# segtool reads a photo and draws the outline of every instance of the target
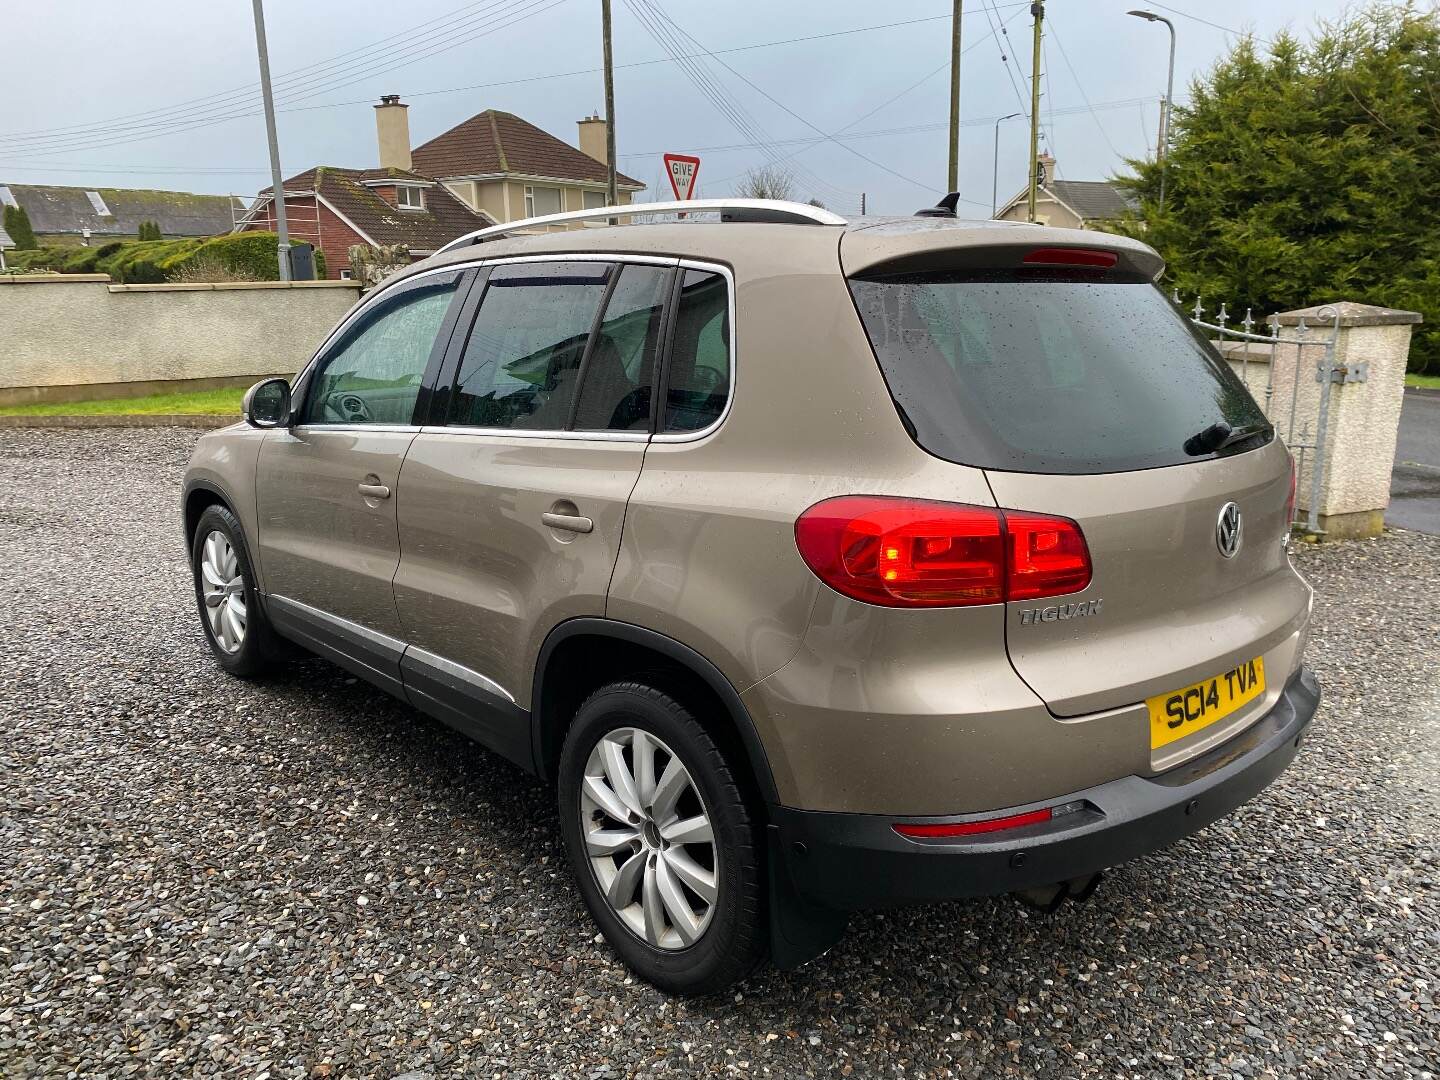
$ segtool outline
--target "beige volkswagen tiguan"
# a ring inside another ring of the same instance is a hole
[[[294,381],[266,380],[247,394],[244,422],[200,438],[185,480],[183,512],[201,624],[218,664],[238,677],[261,674],[295,645],[336,663],[556,785],[560,828],[581,896],[610,945],[642,976],[670,992],[712,992],[764,961],[794,967],[833,944],[854,909],[1010,892],[1042,907],[1089,895],[1101,870],[1187,836],[1259,793],[1292,760],[1318,704],[1318,684],[1301,665],[1312,596],[1286,554],[1295,483],[1292,459],[1243,386],[1155,285],[1162,261],[1142,243],[1100,234],[932,215],[848,222],[814,206],[739,201],[686,203],[687,219],[606,225],[607,209],[482,230],[388,280],[357,304]]]

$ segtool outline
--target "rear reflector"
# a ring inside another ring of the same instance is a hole
[[[967,822],[936,824],[893,824],[893,830],[903,836],[911,838],[943,838],[981,834],[1006,830],[1050,821],[1054,815],[1049,807],[1038,810],[1007,816]]]
[[[1113,252],[1091,249],[1037,248],[1025,255],[1022,261],[1027,265],[1082,267],[1108,269],[1114,267],[1118,261],[1118,256]]]
[[[831,588],[850,598],[885,607],[951,607],[991,604],[1078,592],[1089,585],[1092,568],[1081,528],[1069,518],[934,501],[859,495],[828,499],[807,509],[795,523],[797,549],[810,569]]]

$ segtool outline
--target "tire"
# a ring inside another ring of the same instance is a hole
[[[239,521],[225,506],[213,504],[201,514],[192,538],[191,559],[195,599],[204,635],[216,662],[227,672],[241,678],[255,677],[274,670],[280,663],[283,649],[260,604],[255,579]],[[222,582],[211,572],[218,567]],[[208,546],[217,537],[213,554]],[[238,636],[235,631],[237,625],[242,628]],[[219,620],[211,617],[218,611]]]
[[[605,938],[633,971],[660,989],[673,994],[696,995],[717,992],[748,976],[765,958],[768,939],[760,830],[744,798],[737,774],[703,726],[682,702],[661,689],[636,681],[606,685],[592,694],[579,709],[563,745],[558,776],[559,811],[564,844],[583,899]],[[611,779],[616,758],[632,780],[631,790]],[[672,775],[671,762],[677,760],[690,785],[686,787]],[[638,763],[642,748],[654,764],[648,774]],[[607,796],[595,786],[596,779],[611,793]],[[620,898],[613,905],[606,891]]]

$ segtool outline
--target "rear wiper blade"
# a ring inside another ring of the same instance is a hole
[[[1267,422],[1235,429],[1224,421],[1218,421],[1187,439],[1182,446],[1186,454],[1192,456],[1199,456],[1216,452],[1271,430],[1271,426]]]

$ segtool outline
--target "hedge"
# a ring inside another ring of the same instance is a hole
[[[114,241],[90,247],[48,247],[6,253],[11,266],[71,274],[88,273],[107,273],[117,284],[164,283],[186,266],[196,263],[216,263],[241,279],[263,281],[278,281],[277,235],[270,232],[244,232],[216,237],[142,241]],[[315,254],[317,277],[324,279],[327,269],[323,253],[317,250]]]

